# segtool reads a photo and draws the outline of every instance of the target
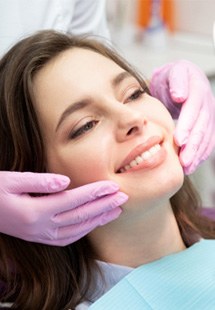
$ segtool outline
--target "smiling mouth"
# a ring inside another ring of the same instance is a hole
[[[139,165],[145,163],[143,162],[147,163],[153,160],[154,156],[161,150],[161,146],[160,144],[156,144],[147,150],[143,152],[137,156],[129,163],[123,167],[122,167],[116,172],[118,173],[122,173],[127,171]]]

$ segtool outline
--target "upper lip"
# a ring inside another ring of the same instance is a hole
[[[157,144],[161,144],[163,142],[161,137],[159,136],[152,136],[146,140],[141,144],[137,145],[126,157],[117,169],[116,172],[119,172],[121,168],[125,167],[127,165],[139,155],[148,150],[153,146]]]

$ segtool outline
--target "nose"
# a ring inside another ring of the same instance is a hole
[[[146,118],[139,111],[131,109],[128,109],[125,113],[125,111],[118,114],[118,119],[117,124],[116,135],[117,141],[122,142],[129,139],[133,138],[134,136],[142,134],[145,126],[146,126],[147,122]]]

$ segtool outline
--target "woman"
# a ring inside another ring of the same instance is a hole
[[[2,281],[7,282],[7,290],[1,300],[11,300],[17,309],[74,309],[78,305],[78,309],[84,309],[82,302],[89,304],[105,292],[97,290],[97,278],[100,274],[101,264],[98,260],[132,268],[155,261],[161,257],[182,251],[203,237],[214,238],[214,224],[199,215],[197,199],[188,179],[184,179],[183,171],[178,156],[178,150],[173,141],[174,123],[163,104],[149,95],[147,86],[138,73],[133,70],[126,62],[111,49],[98,42],[88,39],[72,37],[51,31],[44,31],[21,41],[8,52],[0,63],[0,138],[1,148],[0,169],[19,171],[48,172],[64,174],[73,180],[69,188],[73,188],[96,181],[107,179],[117,182],[121,190],[129,196],[129,200],[122,206],[123,211],[117,220],[95,230],[86,237],[64,248],[53,247],[24,241],[5,235],[1,235],[0,244],[0,272]],[[102,280],[106,276],[101,270]]]
[[[61,246],[67,245],[79,239],[98,226],[106,223],[118,217],[121,211],[119,206],[122,199],[118,185],[110,181],[104,181],[86,185],[69,191],[65,195],[64,191],[70,182],[69,177],[53,174],[12,172],[8,171],[0,171],[0,232],[29,241]],[[174,135],[177,145],[181,147],[179,155],[185,174],[191,174],[202,161],[206,160],[214,148],[215,139],[212,139],[215,128],[215,101],[207,79],[203,73],[193,64],[182,60],[171,63],[156,69],[151,78],[150,87],[151,93],[165,104],[174,116],[178,118],[177,126]],[[103,38],[109,38],[109,32],[107,27],[105,9],[106,0],[65,0],[41,0],[38,6],[38,0],[0,1],[0,53],[7,49],[19,39],[35,31],[46,29],[51,29],[74,34],[92,33]],[[61,211],[68,215],[53,226],[53,217],[60,217],[58,207],[60,201]],[[38,193],[49,194],[38,199],[28,193]],[[58,193],[53,198],[52,193]],[[45,214],[43,209],[49,209]],[[31,203],[31,210],[27,207]],[[67,225],[67,235],[65,232]]]

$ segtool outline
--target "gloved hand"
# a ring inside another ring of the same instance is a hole
[[[69,178],[60,175],[52,174],[44,174],[13,172],[6,172],[0,171],[0,232],[20,238],[25,240],[53,245],[63,246],[72,243],[85,235],[97,226],[107,223],[117,218],[121,212],[120,206],[128,199],[127,195],[119,191],[118,185],[111,181],[100,181],[71,190],[63,191],[67,187],[70,182]],[[54,193],[50,195],[33,197],[27,193]]]
[[[176,118],[179,116],[174,136],[176,144],[181,147],[179,157],[186,174],[191,174],[202,161],[206,160],[211,153],[215,145],[215,99],[208,80],[204,73],[195,65],[188,61],[183,60],[165,65],[155,70],[152,77],[150,87],[151,94],[163,102],[169,110],[173,117]]]

